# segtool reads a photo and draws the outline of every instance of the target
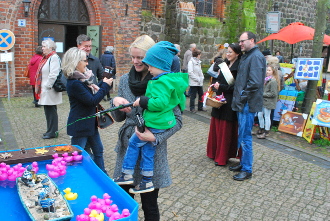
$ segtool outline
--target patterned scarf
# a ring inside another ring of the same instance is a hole
[[[51,52],[47,55],[43,56],[43,57],[39,64],[36,74],[35,91],[35,92],[38,96],[39,97],[41,93],[41,89],[42,75],[42,68],[45,64],[49,58],[51,56],[57,53],[54,51]]]

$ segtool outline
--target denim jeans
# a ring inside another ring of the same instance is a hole
[[[155,147],[156,148],[152,142],[145,141],[141,141],[136,134],[135,132],[131,137],[129,141],[129,145],[125,155],[123,165],[122,172],[126,174],[132,174],[133,176],[135,166],[139,156],[141,153],[141,163],[140,161],[141,174],[144,176],[153,176]],[[152,128],[147,128],[153,133],[160,133],[166,131],[164,130],[156,129]]]
[[[260,128],[263,128],[268,131],[270,130],[271,122],[271,109],[270,109],[263,107],[263,111],[262,112],[258,112],[258,117]]]
[[[93,159],[95,163],[103,172],[107,174],[107,172],[105,169],[103,155],[104,150],[103,146],[98,130],[95,130],[95,134],[93,136],[85,137],[72,137],[71,140],[71,145],[78,145],[83,148],[85,148],[87,141],[91,147],[93,154]]]
[[[242,111],[241,112],[237,112],[238,118],[238,148],[242,147],[242,155],[240,164],[242,165],[242,171],[246,171],[247,172],[252,173],[253,156],[252,141],[252,129],[254,121],[255,112],[250,112],[248,103],[246,103]]]

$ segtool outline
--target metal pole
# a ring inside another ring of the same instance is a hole
[[[8,61],[5,61],[6,65],[6,70],[7,82],[7,86],[8,94],[7,92],[8,100],[9,102],[10,100],[10,81],[9,74]],[[8,53],[6,50],[5,53]]]

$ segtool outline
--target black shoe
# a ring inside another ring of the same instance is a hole
[[[36,103],[35,106],[37,108],[43,106]]]
[[[194,109],[190,110],[190,112],[194,113],[198,112]]]
[[[220,165],[216,162],[215,161],[215,166],[219,166],[223,167],[227,165]]]
[[[50,139],[58,137],[55,135],[50,135],[44,134],[42,138],[45,139]]]
[[[206,112],[208,110],[202,109],[198,109],[198,111],[201,111]]]
[[[239,165],[229,167],[229,170],[232,171],[236,172],[240,172],[242,168],[242,165],[238,164]]]
[[[109,97],[108,96],[107,101],[110,101],[111,99],[111,97]]]
[[[247,172],[245,171],[241,171],[241,172],[233,176],[233,179],[239,181],[243,181],[247,179],[250,179],[252,177],[252,173]]]

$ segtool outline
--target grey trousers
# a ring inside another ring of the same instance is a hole
[[[45,134],[45,135],[54,136],[56,135],[55,132],[58,131],[58,121],[57,106],[55,105],[44,105],[44,111],[46,118],[47,126],[47,130]]]

